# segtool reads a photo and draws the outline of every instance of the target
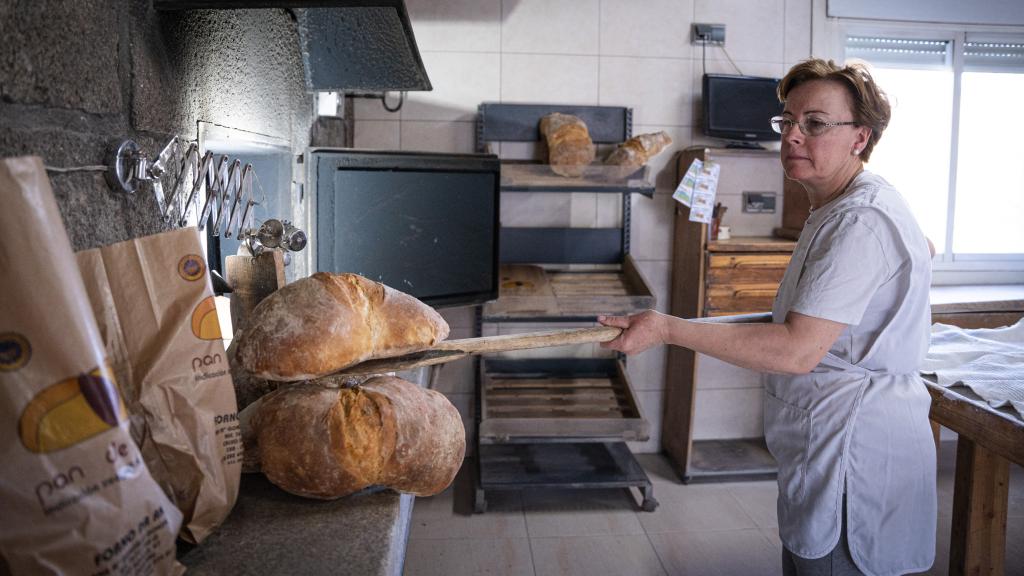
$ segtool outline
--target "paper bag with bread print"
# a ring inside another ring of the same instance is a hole
[[[175,561],[175,538],[181,524],[181,514],[155,482],[130,435],[127,412],[105,352],[65,229],[41,160],[35,156],[0,160],[0,268],[5,275],[0,292],[0,422],[0,512],[0,573],[27,574],[87,574],[158,575],[183,573],[184,568]]]
[[[210,279],[197,230],[189,227],[77,253],[78,261],[107,352],[124,393],[132,423],[132,432],[153,475],[185,516],[180,537],[192,542],[200,542],[224,521],[237,499],[242,457],[235,394],[223,344]]]

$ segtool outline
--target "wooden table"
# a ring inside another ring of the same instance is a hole
[[[1010,462],[1024,467],[1024,420],[1009,409],[994,409],[963,385],[945,388],[926,380],[932,399],[930,415],[938,442],[939,424],[958,433],[952,518],[949,575],[1003,574],[1005,556],[1009,471]],[[1016,298],[1024,287],[1008,287],[1004,290],[981,288],[983,295],[1011,298],[999,300],[965,298],[955,290],[933,289],[932,321],[969,328],[989,328],[1012,324],[1024,316],[1024,298]]]

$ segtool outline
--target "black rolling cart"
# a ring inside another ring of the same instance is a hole
[[[476,512],[485,512],[487,491],[553,488],[638,488],[641,510],[653,511],[657,506],[650,481],[625,443],[649,438],[649,426],[637,404],[623,356],[606,358],[576,358],[515,359],[484,357],[478,361],[476,426],[477,440]],[[631,195],[653,196],[654,190],[646,167],[629,174],[614,166],[591,165],[579,178],[568,178],[554,174],[546,164],[502,160],[501,195],[527,192],[560,193],[580,192],[621,195],[621,218],[617,226],[602,228],[549,227],[545,228],[502,227],[500,241],[501,276],[498,299],[477,309],[477,334],[486,323],[590,323],[602,314],[623,315],[654,307],[655,298],[629,253]],[[578,115],[587,125],[595,144],[617,144],[631,137],[631,109],[622,107],[485,103],[480,105],[477,123],[477,152],[488,152],[492,142],[539,142],[538,121],[551,112]]]

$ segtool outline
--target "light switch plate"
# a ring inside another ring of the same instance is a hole
[[[706,44],[713,45],[725,45],[725,31],[726,29],[724,24],[716,24],[694,23],[692,27],[692,43],[696,45]]]
[[[776,209],[776,200],[777,194],[774,192],[766,192],[744,191],[742,194],[743,202],[742,211],[745,213],[775,213]]]

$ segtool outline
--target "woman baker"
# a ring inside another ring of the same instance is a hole
[[[650,311],[627,317],[603,317],[601,323],[626,329],[606,346],[630,354],[664,343],[685,347],[749,369],[766,372],[764,414],[766,443],[778,463],[778,516],[784,575],[855,574],[890,575],[927,570],[934,561],[936,518],[936,452],[928,417],[930,399],[917,373],[929,345],[930,246],[902,197],[888,182],[863,167],[890,120],[890,105],[865,67],[812,59],[795,65],[780,82],[777,95],[785,105],[783,115],[770,120],[781,137],[781,159],[786,175],[805,187],[812,207],[774,302],[771,324],[721,324],[694,322]]]

